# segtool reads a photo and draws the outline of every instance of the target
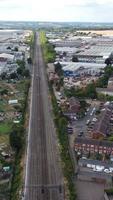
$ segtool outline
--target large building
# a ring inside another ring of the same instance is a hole
[[[5,60],[6,61],[13,62],[14,60],[14,55],[10,54],[2,53],[0,55],[0,61]]]
[[[60,63],[62,66],[62,68],[64,72],[64,76],[75,76],[73,77],[79,76],[90,75],[94,76],[99,74],[102,70],[103,71],[106,65],[105,64],[89,63],[73,62],[60,62]]]
[[[73,47],[56,47],[55,50],[57,53],[64,53],[64,52],[69,54],[73,54],[77,52],[77,48]]]
[[[107,46],[101,45],[103,46],[99,45],[90,45],[92,46],[88,46],[85,48],[80,52],[75,54],[78,58],[79,61],[82,62],[89,62],[100,63],[104,63],[106,58],[108,58],[109,57],[113,50],[113,46],[105,45]]]
[[[68,40],[65,39],[63,40],[51,42],[56,46],[54,47],[73,47],[80,48],[83,44],[84,43],[82,39],[80,38],[76,40]]]

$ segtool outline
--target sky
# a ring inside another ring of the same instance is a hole
[[[67,22],[71,21],[72,22],[113,22],[113,0],[0,0],[0,20],[11,20],[16,21],[14,20],[21,21],[19,20],[26,21],[50,21]]]

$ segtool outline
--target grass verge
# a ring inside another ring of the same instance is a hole
[[[54,46],[49,43],[46,37],[45,32],[40,32],[40,40],[43,50],[44,60],[45,58],[46,63],[51,63],[55,61],[56,53],[54,49]]]

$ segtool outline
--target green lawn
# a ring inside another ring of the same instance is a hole
[[[11,123],[5,122],[7,123],[0,123],[0,144],[5,143],[5,144],[9,144],[9,134],[12,129],[11,130],[11,126],[12,128]]]
[[[8,134],[11,130],[11,126],[12,128],[11,123],[0,123],[0,135],[4,134]]]

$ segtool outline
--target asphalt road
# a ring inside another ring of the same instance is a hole
[[[38,33],[36,33],[35,38],[34,64],[33,68],[32,83],[31,101],[29,126],[28,141],[27,157],[26,164],[26,171],[24,191],[24,198],[22,199],[29,200],[64,200],[64,193],[63,178],[59,153],[58,148],[58,143],[57,139],[54,125],[53,120],[51,114],[51,103],[49,98],[48,87],[46,76],[45,68],[43,59],[39,40]]]

